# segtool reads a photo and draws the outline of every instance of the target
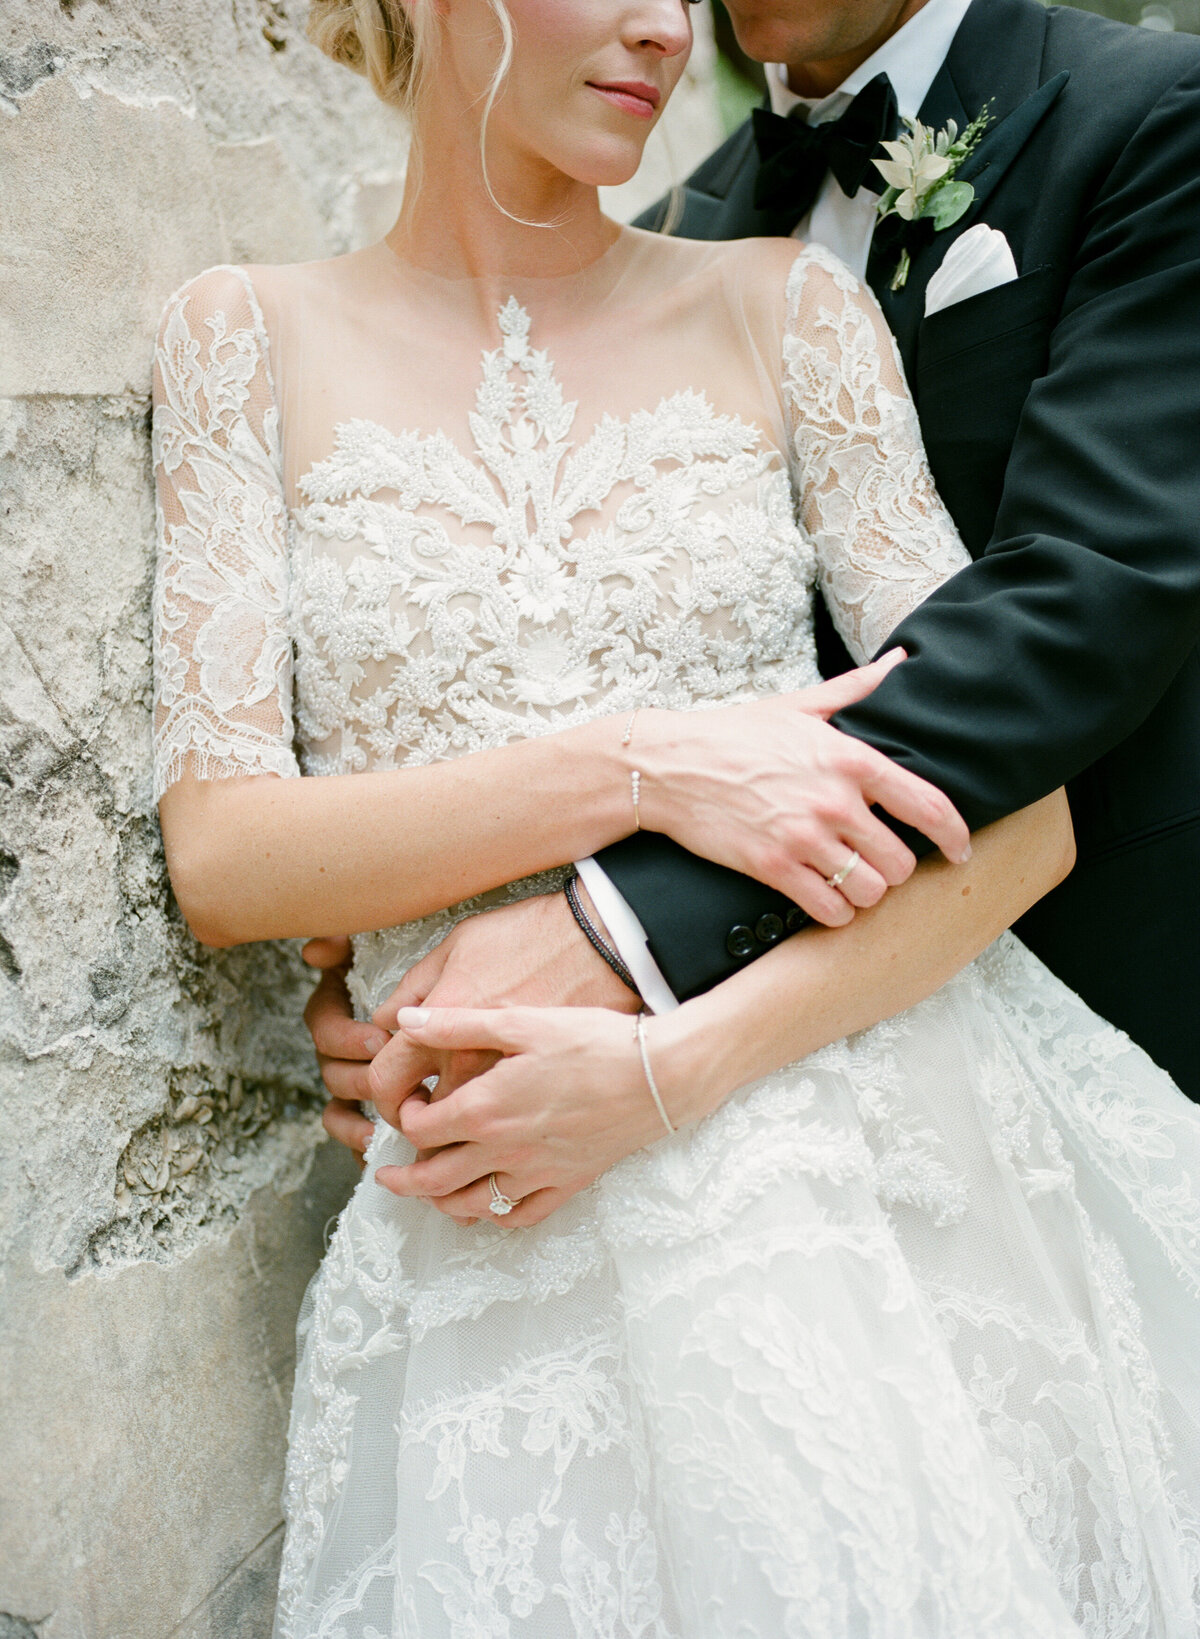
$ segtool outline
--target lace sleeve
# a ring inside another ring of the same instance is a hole
[[[158,557],[154,601],[155,703],[154,732],[155,800],[186,771],[203,780],[249,774],[299,775],[292,743],[292,658],[287,622],[287,538],[279,453],[279,431],[262,316],[247,276],[235,267],[211,268],[182,287],[165,305],[155,356],[152,443],[157,492]]]
[[[798,516],[815,547],[821,587],[833,620],[853,657],[860,663],[875,654],[902,619],[939,585],[971,561],[934,486],[925,457],[918,420],[894,342],[876,302],[844,265],[821,247],[809,246],[795,261],[788,281],[783,376]]]

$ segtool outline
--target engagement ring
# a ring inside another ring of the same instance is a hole
[[[495,1174],[488,1175],[491,1192],[490,1212],[496,1216],[505,1216],[521,1203],[506,1196],[498,1187]]]

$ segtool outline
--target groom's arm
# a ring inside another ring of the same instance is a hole
[[[890,638],[911,655],[873,694],[832,721],[941,788],[974,830],[1064,784],[1137,730],[1200,638],[1200,72],[1192,71],[1158,100],[1094,199],[1051,345],[1048,370],[1030,392],[1013,448],[992,539],[980,559],[934,593]],[[696,995],[767,950],[734,931],[754,928],[766,890],[728,872],[714,889],[712,866],[695,860],[664,837],[640,835],[596,856],[645,929],[649,948],[677,996]],[[905,835],[916,853],[929,845]]]

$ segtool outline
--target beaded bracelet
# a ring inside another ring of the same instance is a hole
[[[579,898],[578,885],[579,878],[577,873],[568,879],[564,891],[569,906],[579,926],[593,947],[620,979],[641,1001],[642,997],[631,972],[619,955],[602,936],[588,915]]]

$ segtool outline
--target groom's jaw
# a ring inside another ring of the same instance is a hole
[[[764,63],[787,64],[790,88],[800,96],[821,97],[833,91],[925,5],[928,0],[725,0],[738,43],[751,59]]]

